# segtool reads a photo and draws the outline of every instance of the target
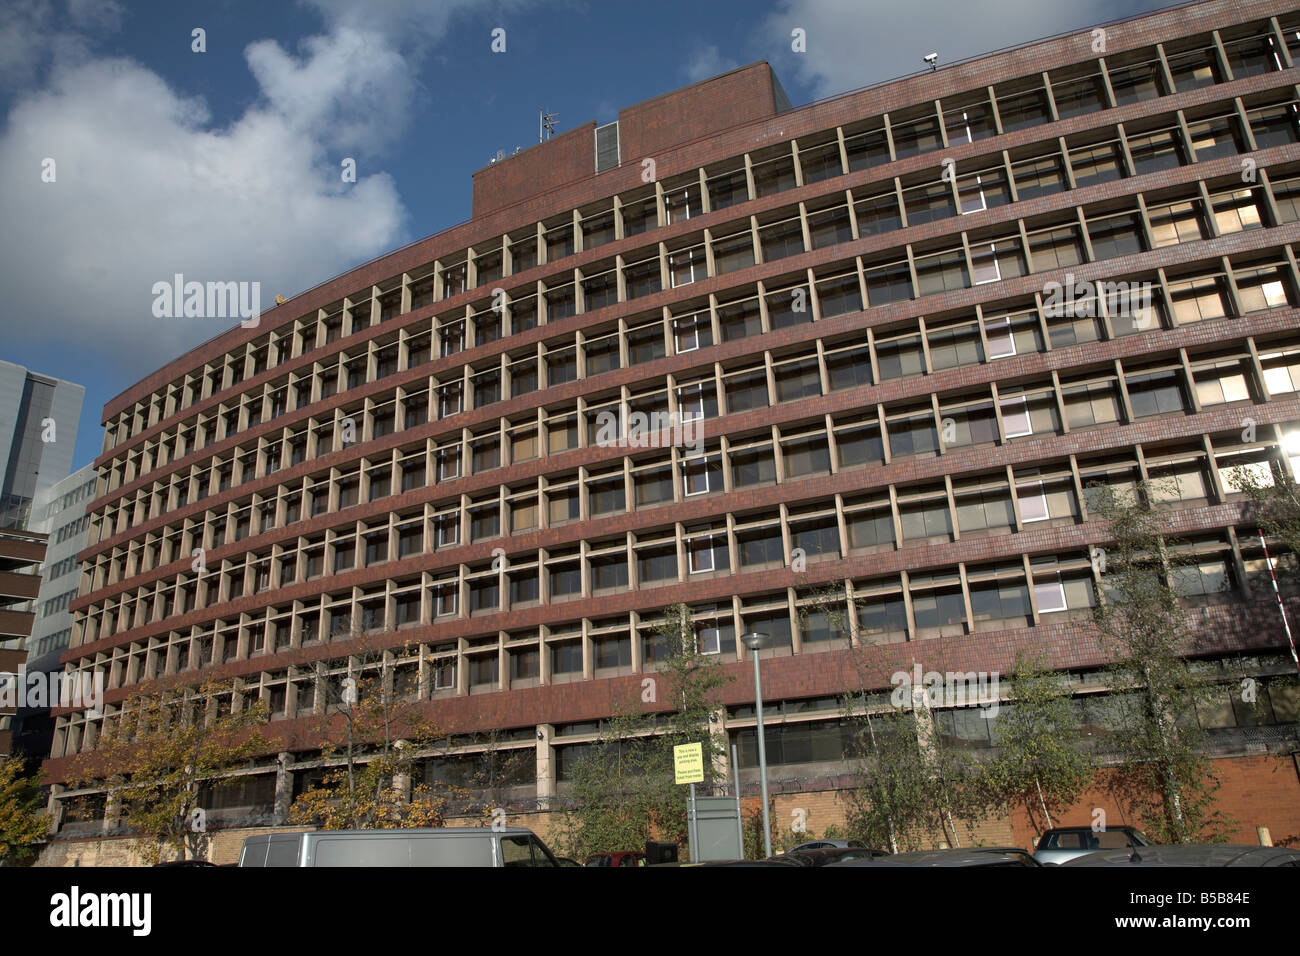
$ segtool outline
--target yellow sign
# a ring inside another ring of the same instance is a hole
[[[674,751],[675,784],[703,783],[704,779],[702,744],[697,742],[675,746]]]

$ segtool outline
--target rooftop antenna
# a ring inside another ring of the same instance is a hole
[[[555,122],[559,113],[547,113],[543,108],[539,110],[539,143],[543,142],[553,136],[555,131]]]

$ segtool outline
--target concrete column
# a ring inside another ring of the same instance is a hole
[[[276,783],[274,795],[273,824],[278,826],[284,823],[288,815],[293,796],[293,777],[291,769],[293,761],[293,755],[288,752],[281,752],[277,757]]]
[[[119,825],[121,810],[120,799],[116,793],[110,792],[106,798],[104,818],[102,824],[102,833],[106,835],[113,833]]]
[[[549,724],[538,724],[536,730],[536,785],[538,810],[550,809],[550,801],[556,794],[555,748],[553,744],[554,726]]]
[[[61,826],[64,814],[64,801],[60,798],[66,789],[63,784],[53,784],[50,789],[50,793],[47,803],[47,811],[50,821],[48,834],[52,836],[56,834]]]

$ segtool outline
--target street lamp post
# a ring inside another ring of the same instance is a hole
[[[754,665],[754,675],[757,721],[757,744],[759,763],[762,820],[765,857],[770,857],[772,853],[768,800],[763,709],[759,651],[767,643],[767,635],[759,632],[753,632],[742,635],[742,642],[750,652]]]

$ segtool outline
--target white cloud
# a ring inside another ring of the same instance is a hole
[[[698,46],[692,53],[682,71],[687,80],[693,83],[733,70],[740,65],[737,61],[722,55],[716,45],[711,44]]]
[[[1083,0],[1074,4],[1045,3],[1040,0],[985,0],[979,4],[963,0],[927,0],[923,3],[864,3],[860,0],[779,0],[776,11],[763,20],[755,38],[759,48],[780,72],[788,72],[819,99],[924,69],[923,55],[938,51],[942,64],[1166,5],[1168,0]],[[806,53],[793,53],[791,31],[797,27],[806,30]]]
[[[68,26],[101,31],[117,27],[122,11],[110,0],[68,0],[64,18],[47,3],[20,0],[0,47],[0,76],[26,72],[26,91],[16,96],[0,138],[0,220],[9,226],[0,269],[6,337],[16,343],[75,342],[116,365],[124,385],[235,324],[225,319],[157,319],[151,314],[152,285],[179,273],[199,281],[260,281],[263,309],[270,308],[276,294],[293,295],[406,240],[406,212],[395,185],[376,158],[401,135],[411,118],[418,62],[469,0],[404,4],[387,0],[358,7],[316,0],[326,32],[303,39],[292,53],[270,39],[250,43],[244,57],[261,94],[234,121],[216,126],[204,101],[189,96],[137,61],[92,55],[90,39]],[[345,155],[357,158],[357,182],[342,183],[339,163]],[[56,160],[57,181],[41,182],[42,161]]]
[[[0,167],[12,172],[0,185],[0,209],[6,222],[23,224],[21,234],[11,230],[0,272],[7,291],[6,320],[12,338],[57,339],[87,345],[138,375],[234,324],[220,319],[158,320],[151,315],[151,285],[178,272],[197,280],[261,281],[266,306],[279,291],[289,295],[326,278],[335,267],[393,246],[402,229],[404,211],[391,179],[386,174],[360,175],[356,184],[344,184],[323,158],[321,145],[271,109],[252,109],[226,129],[212,128],[203,102],[179,97],[155,74],[130,61],[101,59],[57,74],[53,88],[25,99],[12,110],[0,148]],[[41,182],[41,163],[46,156],[56,160],[57,181]]]

